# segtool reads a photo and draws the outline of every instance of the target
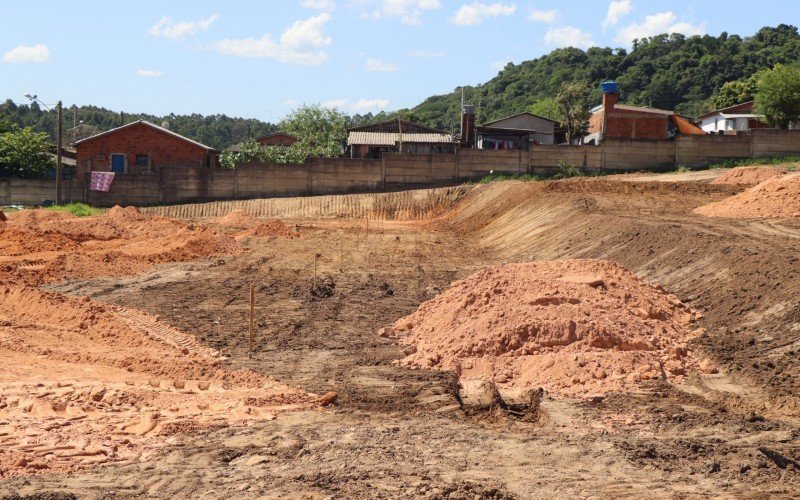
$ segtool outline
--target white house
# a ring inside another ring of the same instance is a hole
[[[748,131],[754,128],[764,128],[768,126],[763,122],[763,115],[754,113],[754,103],[752,101],[714,111],[700,116],[697,120],[701,129],[708,134],[731,133],[742,131]]]

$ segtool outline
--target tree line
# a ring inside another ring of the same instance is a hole
[[[220,150],[251,137],[257,137],[278,131],[278,125],[254,119],[232,117],[222,114],[204,116],[200,114],[181,115],[171,114],[162,116],[140,113],[117,112],[96,106],[78,106],[74,108],[65,104],[63,112],[65,143],[67,143],[141,119],[158,125],[167,124],[170,130]],[[29,127],[39,132],[43,132],[55,140],[57,127],[56,111],[41,108],[36,102],[29,104],[16,104],[8,98],[4,103],[0,104],[0,119],[22,128]],[[77,111],[73,121],[73,108]]]
[[[556,97],[564,84],[587,83],[586,106],[590,108],[601,102],[599,84],[606,80],[616,80],[620,86],[622,103],[666,109],[694,117],[715,109],[715,98],[727,82],[745,80],[761,70],[771,69],[777,64],[793,65],[800,61],[800,35],[797,27],[782,24],[776,27],[763,27],[754,36],[744,37],[723,32],[718,36],[685,36],[681,34],[666,34],[635,40],[630,51],[623,48],[595,47],[584,50],[576,48],[557,49],[539,58],[517,64],[510,63],[487,83],[463,87],[468,103],[476,106],[477,122],[482,123],[526,111],[556,119]],[[448,94],[433,96],[413,108],[367,117],[368,121],[387,119],[399,116],[447,131],[458,131],[460,118],[461,86]]]

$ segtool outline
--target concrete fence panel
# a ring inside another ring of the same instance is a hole
[[[750,157],[755,158],[785,156],[793,156],[800,155],[800,130],[755,129],[751,131],[752,137],[752,147]]]
[[[676,140],[676,157],[675,164],[681,166],[698,167],[731,159],[742,158],[748,158],[750,154],[751,138],[747,136],[733,136],[703,135],[701,136],[689,136],[681,137]]]

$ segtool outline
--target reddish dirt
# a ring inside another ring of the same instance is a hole
[[[740,167],[732,169],[711,181],[711,184],[720,185],[735,185],[739,184],[750,185],[755,185],[765,180],[783,176],[787,173],[786,169],[778,167],[760,166],[755,166],[751,167]]]
[[[38,210],[16,212],[0,228],[0,403],[0,477],[69,470],[105,463],[142,458],[164,443],[168,436],[193,430],[274,418],[275,413],[310,409],[318,406],[318,397],[250,370],[230,370],[221,354],[153,316],[136,310],[40,290],[35,286],[64,279],[137,274],[157,263],[193,260],[197,258],[242,253],[244,249],[228,234],[167,219],[142,216],[136,209],[115,207],[103,216],[80,218],[63,213]]]
[[[697,208],[695,213],[712,217],[739,218],[800,218],[800,173],[796,173],[768,179],[749,189],[732,197]]]
[[[299,238],[299,233],[290,229],[283,221],[277,219],[264,221],[249,215],[243,210],[235,210],[222,217],[211,219],[210,225],[223,231],[233,231],[234,236],[238,239],[249,237],[266,237]]]
[[[554,182],[503,182],[467,188],[435,221],[374,220],[424,212],[425,205],[397,211],[389,202],[381,212],[361,210],[381,198],[371,195],[279,200],[286,212],[257,212],[299,225],[303,238],[241,239],[246,252],[199,261],[163,264],[136,276],[68,280],[46,288],[146,312],[163,326],[194,335],[200,343],[225,353],[224,367],[250,369],[319,395],[334,390],[340,399],[327,411],[284,412],[243,425],[173,433],[129,462],[82,469],[68,474],[44,473],[0,480],[0,495],[75,495],[82,498],[286,497],[295,498],[794,498],[800,490],[800,272],[800,219],[728,219],[697,216],[692,209],[739,193],[745,188],[697,182],[623,182],[607,178]],[[715,375],[692,369],[684,376],[656,380],[598,398],[542,398],[537,422],[519,420],[497,407],[489,413],[468,415],[458,407],[453,372],[393,365],[404,353],[396,341],[375,335],[378,329],[410,314],[458,280],[485,268],[512,263],[565,259],[600,259],[615,262],[648,283],[659,283],[703,316],[696,325],[707,330],[686,343],[691,357],[711,359],[720,371]],[[256,346],[251,358],[246,345],[249,285],[256,289]],[[334,294],[326,298],[310,292],[315,255],[320,272],[335,282]],[[209,204],[222,215],[234,208],[257,208],[262,201]],[[196,218],[205,204],[173,209]],[[36,391],[69,390],[51,386],[49,372]],[[172,207],[157,207],[167,216]]]
[[[207,257],[240,253],[245,250],[232,236],[208,227],[200,227],[166,218],[144,216],[134,207],[114,207],[104,215],[91,217],[76,217],[68,213],[45,210],[24,210],[10,215],[8,222],[0,226],[0,273],[14,280],[32,284],[56,282],[65,279],[83,279],[101,276],[120,276],[136,274],[158,263],[186,261]]]
[[[617,264],[600,260],[563,260],[490,267],[452,284],[450,289],[422,305],[415,313],[397,321],[384,335],[398,335],[410,354],[401,361],[404,366],[453,370],[463,379],[489,379],[504,387],[543,388],[556,397],[575,396],[635,389],[640,382],[659,379],[678,380],[697,365],[686,343],[697,336],[694,325],[699,316],[673,295],[647,284]]]

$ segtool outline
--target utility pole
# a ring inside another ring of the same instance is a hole
[[[57,116],[57,134],[56,183],[56,205],[62,205],[62,149],[63,145],[62,138],[62,102],[59,100],[56,106]]]

